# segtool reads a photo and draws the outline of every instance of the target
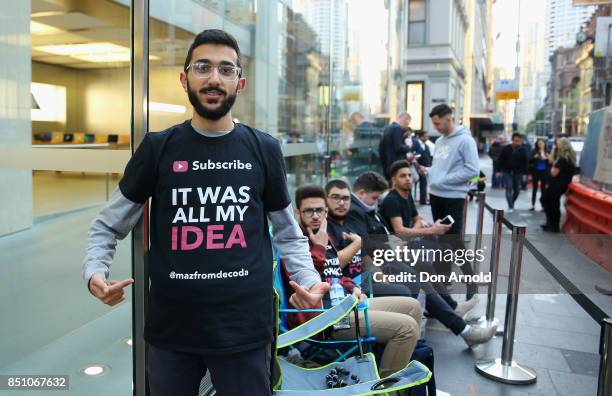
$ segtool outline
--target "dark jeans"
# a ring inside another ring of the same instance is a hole
[[[465,249],[464,243],[461,237],[461,233],[463,228],[463,219],[465,200],[464,198],[445,198],[430,194],[430,202],[433,219],[436,220],[441,219],[450,214],[454,218],[454,223],[448,232],[443,236],[443,240],[451,245],[453,250]],[[450,263],[434,263],[436,273],[448,275],[451,271]],[[473,270],[469,262],[461,266],[462,272],[467,275],[473,275]],[[475,285],[468,285],[467,298],[469,298],[478,291]]]
[[[543,195],[545,187],[546,181],[546,170],[534,170],[532,173],[532,206],[535,206],[537,194],[538,186],[539,185],[541,196]]]
[[[433,284],[429,282],[419,282],[412,284],[398,284],[374,282],[373,289],[375,297],[390,296],[403,296],[416,298],[420,288],[424,291],[426,298],[425,308],[432,317],[438,320],[456,335],[460,334],[466,326],[466,322],[453,311],[457,306],[457,302],[444,290],[444,286],[439,284]],[[403,263],[394,262],[387,264],[383,267],[384,274],[400,274],[404,272],[416,273],[417,280],[419,277],[418,272],[426,270],[424,266],[417,269]]]
[[[149,344],[148,359],[149,387],[151,396],[193,396],[198,395],[200,382],[209,369],[212,381],[218,396],[251,395],[271,395],[270,373],[271,349],[270,345],[266,347],[234,354],[214,355],[202,355],[179,352],[161,349]]]
[[[502,177],[497,177],[497,173],[501,172],[500,166],[498,161],[493,161],[492,185],[492,188],[499,188],[504,186],[503,179]]]
[[[419,182],[419,186],[420,204],[424,205],[425,204],[427,203],[427,189],[428,183],[427,176],[420,175]]]
[[[504,171],[503,175],[506,185],[506,194],[505,192],[507,202],[510,209],[514,209],[514,204],[519,195],[521,188],[522,179],[522,175],[512,172],[508,172]]]
[[[540,201],[546,213],[546,225],[556,230],[560,230],[560,221],[561,215],[560,204],[561,198],[566,191],[559,188],[548,188],[544,190]]]

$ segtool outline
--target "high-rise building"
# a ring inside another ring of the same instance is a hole
[[[346,67],[347,51],[347,35],[348,29],[347,6],[346,0],[309,0],[296,3],[296,9],[303,15],[305,20],[318,35],[318,43],[322,54],[329,55],[331,48],[334,81],[342,81]]]
[[[522,36],[521,49],[521,58],[520,81],[519,89],[520,93],[520,99],[517,105],[517,122],[519,127],[523,127],[534,118],[536,113],[543,104],[545,93],[545,89],[544,58],[541,54],[543,50],[542,33],[540,24],[536,22],[532,22],[528,24],[526,34]]]
[[[546,13],[545,51],[547,61],[556,49],[560,47],[574,47],[576,34],[580,29],[581,25],[587,21],[597,6],[574,6],[571,0],[547,0]]]

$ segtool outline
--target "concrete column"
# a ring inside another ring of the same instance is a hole
[[[0,145],[11,147],[26,147],[31,145],[31,95],[30,91],[31,79],[30,8],[30,1],[0,0],[0,8],[2,12],[0,27],[0,101]],[[0,169],[0,236],[8,234],[31,227],[33,218],[32,203],[32,170]]]

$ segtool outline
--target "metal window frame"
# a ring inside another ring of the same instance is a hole
[[[409,0],[406,9],[407,19],[406,17],[407,29],[407,44],[412,47],[419,46],[427,45],[428,41],[428,30],[427,32],[428,25],[427,23],[429,3],[427,0],[417,0],[423,2],[424,14],[423,19],[413,20],[411,22],[410,3],[415,0]],[[410,24],[423,24],[423,42],[411,42],[410,28]]]

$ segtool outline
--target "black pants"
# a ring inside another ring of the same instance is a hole
[[[441,219],[450,214],[454,218],[454,223],[448,232],[442,236],[443,241],[450,244],[453,250],[466,249],[462,239],[461,234],[463,227],[463,221],[465,198],[445,198],[430,194],[430,202],[433,220]],[[436,273],[448,275],[451,271],[450,263],[444,264],[435,263],[435,267]],[[461,266],[462,272],[466,275],[473,275],[473,270],[470,263],[468,262]],[[477,290],[476,285],[468,285],[467,297],[470,298]]]
[[[251,395],[271,395],[270,373],[271,353],[271,346],[234,354],[222,355],[203,355],[177,352],[158,348],[149,344],[148,362],[150,396],[198,396],[200,382],[209,369],[212,381],[218,396]]]
[[[537,194],[538,186],[539,185],[540,192],[542,197],[544,192],[546,181],[546,170],[534,170],[532,173],[532,197],[531,201],[532,203],[532,207],[535,206]]]
[[[425,205],[427,202],[427,187],[428,183],[427,176],[425,175],[420,175],[419,182],[419,186],[420,204]]]
[[[546,225],[547,225],[556,230],[559,230],[560,226],[560,220],[561,216],[560,205],[561,198],[566,191],[559,188],[548,188],[544,190],[540,201],[545,211],[546,217]]]
[[[428,282],[419,282],[411,284],[395,284],[374,282],[373,292],[375,296],[404,296],[417,298],[419,289],[424,291],[426,300],[425,307],[430,316],[438,320],[456,335],[460,334],[466,326],[466,322],[453,311],[457,306],[457,302],[452,298],[441,284]],[[418,273],[422,271],[431,272],[433,270],[426,268],[428,264],[423,264],[413,267],[404,263],[394,262],[386,264],[383,268],[384,274],[399,274],[407,272],[416,273],[416,279],[420,279]]]

